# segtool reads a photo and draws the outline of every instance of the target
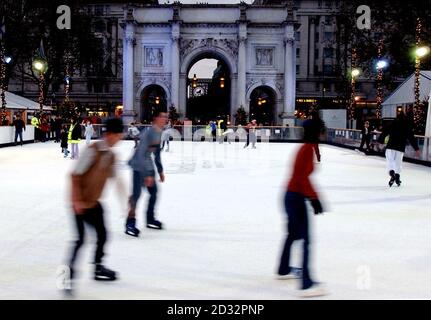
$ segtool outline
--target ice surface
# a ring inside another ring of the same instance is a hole
[[[285,216],[282,206],[282,198],[292,159],[298,144],[258,144],[258,149],[242,149],[243,143],[221,145],[214,143],[171,142],[171,151],[162,153],[167,182],[159,185],[158,217],[166,225],[166,231],[144,229],[144,208],[148,194],[138,205],[138,224],[142,232],[138,239],[123,234],[127,199],[119,197],[113,183],[109,183],[103,198],[109,235],[104,264],[120,273],[118,282],[104,283],[92,281],[92,260],[95,240],[92,232],[87,232],[87,244],[81,250],[76,298],[81,299],[296,299],[297,282],[276,280],[274,276],[285,235]],[[331,294],[324,299],[431,299],[431,213],[430,168],[406,163],[401,174],[402,187],[387,187],[388,176],[383,158],[362,156],[353,151],[321,145],[322,160],[313,177],[328,212],[321,216],[311,216],[311,259],[312,277],[327,284]],[[67,199],[68,177],[74,161],[63,157],[58,143],[50,142],[0,149],[1,186],[0,201],[0,299],[63,299],[57,287],[56,269],[65,261],[75,231]],[[130,188],[130,171],[125,163],[132,153],[133,142],[123,140],[115,150],[120,159],[119,174]],[[298,243],[293,250],[293,263],[300,264]]]

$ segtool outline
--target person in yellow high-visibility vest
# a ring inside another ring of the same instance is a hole
[[[35,142],[40,140],[40,121],[37,115],[36,114],[32,117],[31,122],[31,124],[34,128],[34,140]]]
[[[71,120],[71,124],[69,128],[68,137],[68,141],[71,145],[71,159],[78,159],[79,157],[79,144],[81,140],[82,132],[81,126],[77,119],[76,118],[72,118]]]

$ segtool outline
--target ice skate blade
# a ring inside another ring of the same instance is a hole
[[[328,295],[329,293],[325,287],[319,286],[314,287],[314,286],[304,290],[298,290],[301,292],[298,292],[298,296],[304,298],[308,298],[324,296]]]
[[[146,227],[150,229],[158,230],[162,230],[163,229],[162,226],[155,225],[151,224],[147,224],[147,225]]]
[[[300,276],[292,274],[289,274],[285,275],[276,275],[276,279],[279,280],[291,280],[300,279]]]
[[[115,277],[99,276],[96,275],[94,278],[94,280],[99,281],[113,281],[117,280],[117,279],[116,275]]]
[[[125,234],[135,237],[139,237],[139,233],[134,233],[126,230],[125,233]]]

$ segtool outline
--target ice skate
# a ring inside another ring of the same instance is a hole
[[[146,227],[150,229],[155,229],[159,230],[163,229],[163,225],[160,221],[156,220],[151,221],[147,222],[147,223]]]
[[[279,280],[283,280],[300,279],[302,276],[302,268],[292,267],[291,266],[290,271],[288,274],[278,274],[276,278]]]
[[[328,290],[321,284],[319,283],[313,283],[311,286],[305,289],[303,289],[299,290],[298,296],[304,298],[308,298],[315,297],[324,296],[329,294]]]
[[[136,224],[136,219],[134,218],[128,218],[126,224],[126,228],[125,233],[132,236],[137,237],[139,236],[140,230],[135,226]]]
[[[396,183],[399,188],[401,184],[400,175],[399,174],[395,174],[395,183]]]
[[[391,177],[389,183],[388,182],[389,186],[389,187],[393,187],[392,186],[395,182],[395,172],[392,170],[391,169],[389,173]]]
[[[96,264],[95,272],[95,276],[94,278],[95,280],[104,281],[113,281],[117,279],[116,274],[116,272],[109,269],[100,264]]]

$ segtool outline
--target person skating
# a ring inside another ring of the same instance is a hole
[[[68,130],[67,125],[63,125],[61,130],[60,133],[60,139],[61,143],[60,146],[64,155],[64,158],[68,158],[67,157],[69,153],[68,148]]]
[[[312,173],[314,168],[313,162],[316,139],[316,131],[311,120],[307,120],[304,124],[304,143],[297,153],[293,168],[293,172],[288,184],[284,199],[284,203],[288,221],[287,230],[288,234],[284,246],[280,260],[278,275],[279,279],[289,279],[302,278],[301,289],[301,297],[322,295],[326,293],[323,287],[312,280],[308,266],[309,256],[309,226],[306,200],[309,200],[314,210],[314,214],[319,214],[324,211],[320,202],[319,198],[310,181],[309,177]],[[302,269],[296,268],[290,266],[290,257],[291,245],[298,240],[303,240],[303,252]]]
[[[132,194],[129,199],[129,209],[125,233],[132,236],[138,236],[140,232],[136,225],[136,207],[142,191],[142,186],[146,187],[150,195],[146,215],[146,223],[147,228],[156,229],[162,229],[163,227],[161,222],[155,219],[154,214],[154,209],[157,198],[157,185],[155,179],[155,175],[154,164],[156,167],[162,183],[165,179],[160,154],[161,133],[167,121],[168,116],[166,112],[160,112],[156,111],[152,127],[141,133],[139,145],[129,163],[133,170],[132,185],[133,185]],[[154,155],[154,160],[151,156]]]
[[[382,144],[385,142],[385,138],[389,136],[386,148],[385,154],[387,165],[387,169],[390,175],[389,186],[391,187],[395,182],[399,187],[401,184],[400,175],[402,166],[402,162],[406,146],[408,140],[416,153],[417,158],[420,154],[418,145],[411,126],[409,124],[403,111],[398,113],[396,118],[391,125],[387,126],[379,137],[378,142]]]
[[[361,143],[359,148],[359,152],[360,150],[362,153],[364,145],[366,145],[366,152],[370,152],[370,144],[372,133],[371,134],[372,131],[370,127],[369,121],[365,121],[364,125],[361,131],[362,138],[361,139]]]
[[[162,143],[161,147],[161,151],[163,151],[166,143],[167,149],[166,147],[166,152],[169,152],[169,144],[170,134],[172,126],[170,121],[168,121],[168,123],[164,128],[161,137]]]
[[[94,129],[92,124],[91,124],[90,120],[87,120],[85,124],[85,133],[84,133],[86,140],[86,144],[87,146],[90,145],[91,141],[91,139],[94,133]]]
[[[103,207],[99,201],[107,179],[114,176],[115,155],[110,149],[123,138],[123,127],[121,119],[115,118],[108,120],[106,124],[106,130],[102,141],[96,142],[88,147],[77,162],[71,174],[71,201],[77,229],[78,239],[75,243],[68,264],[71,280],[75,275],[74,268],[78,252],[84,242],[85,225],[89,225],[95,229],[97,236],[97,246],[95,254],[95,259],[94,280],[116,280],[117,276],[117,272],[107,269],[102,263],[102,259],[104,255],[104,248],[107,237],[103,214]],[[68,291],[72,288],[64,288]]]

